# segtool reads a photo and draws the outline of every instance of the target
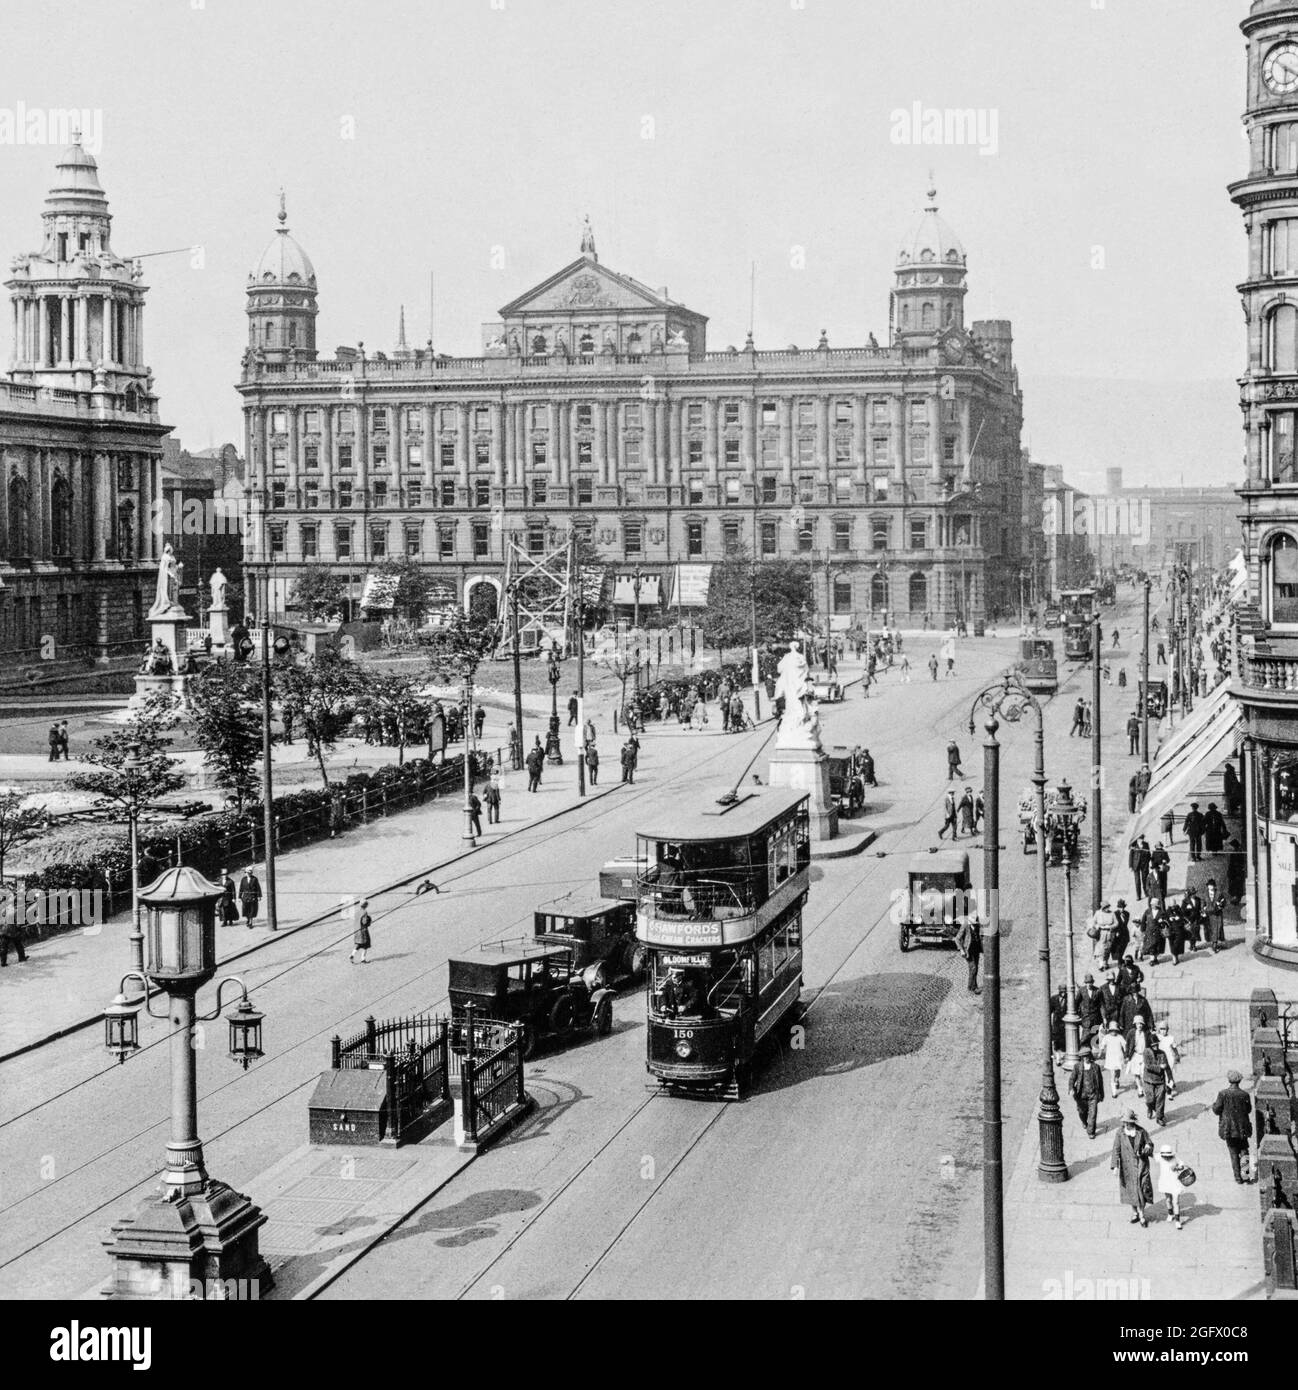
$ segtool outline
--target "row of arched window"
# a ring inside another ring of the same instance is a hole
[[[8,539],[8,555],[10,559],[25,559],[33,556],[32,515],[30,486],[25,478],[15,475],[10,480],[7,491]],[[73,533],[73,505],[72,490],[68,480],[60,475],[54,479],[49,498],[51,547],[53,557],[71,556]]]

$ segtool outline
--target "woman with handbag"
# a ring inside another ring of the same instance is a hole
[[[1179,1199],[1182,1188],[1192,1185],[1196,1178],[1194,1170],[1176,1160],[1173,1147],[1168,1143],[1160,1147],[1158,1162],[1158,1178],[1157,1191],[1165,1200],[1168,1221],[1174,1223],[1178,1230],[1184,1228],[1184,1220],[1180,1214]]]
[[[1153,1152],[1153,1145],[1147,1133],[1139,1124],[1134,1110],[1128,1109],[1116,1134],[1111,1154],[1111,1169],[1117,1172],[1118,1176],[1121,1201],[1133,1209],[1132,1223],[1148,1227],[1144,1206],[1154,1200],[1150,1172],[1150,1157]]]

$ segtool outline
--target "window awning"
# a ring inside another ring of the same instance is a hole
[[[675,592],[672,605],[682,608],[702,608],[707,606],[709,593],[712,564],[679,564],[675,570]]]
[[[632,605],[637,601],[634,575],[620,573],[615,576],[613,603]],[[642,574],[640,578],[639,601],[641,605],[655,606],[660,602],[661,582],[659,575]]]
[[[1132,830],[1132,836],[1149,833],[1165,812],[1172,811],[1196,792],[1200,784],[1234,753],[1241,734],[1241,709],[1238,703],[1228,698],[1216,705],[1204,723],[1165,763],[1161,758]]]

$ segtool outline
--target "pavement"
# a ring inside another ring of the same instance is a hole
[[[1168,1018],[1182,1058],[1175,1066],[1177,1097],[1167,1103],[1165,1129],[1147,1119],[1143,1100],[1130,1081],[1113,1097],[1108,1076],[1096,1139],[1088,1139],[1067,1089],[1068,1072],[1056,1068],[1070,1179],[1061,1185],[1038,1179],[1038,1128],[1034,1117],[1026,1128],[1007,1183],[1005,1197],[1006,1295],[1013,1299],[1265,1299],[1258,1189],[1236,1184],[1211,1106],[1231,1067],[1239,1069],[1251,1091],[1248,1001],[1253,988],[1269,985],[1281,999],[1298,996],[1298,976],[1260,961],[1252,952],[1254,932],[1235,907],[1228,907],[1225,926],[1227,949],[1215,955],[1205,949],[1183,956],[1181,966],[1144,964],[1146,990],[1157,1019]],[[1178,1159],[1194,1168],[1198,1182],[1181,1193],[1182,1230],[1165,1220],[1163,1198],[1147,1210],[1149,1229],[1130,1224],[1131,1210],[1121,1204],[1109,1160],[1120,1117],[1132,1105],[1157,1148],[1170,1142]],[[1111,901],[1122,895],[1137,914],[1126,852],[1132,818],[1125,811],[1125,776],[1111,777],[1107,823],[1121,828],[1112,836],[1106,886]],[[1201,897],[1208,876],[1225,886],[1225,855],[1207,855],[1191,864],[1184,836],[1170,843],[1169,898],[1193,884]],[[1220,772],[1212,771],[1176,806],[1176,827],[1191,800],[1225,806]],[[1077,969],[1079,980],[1091,966],[1091,944],[1083,934],[1088,903],[1077,912]],[[1230,822],[1231,836],[1240,834],[1239,822]]]

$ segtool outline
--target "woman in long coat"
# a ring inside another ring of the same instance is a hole
[[[1116,1133],[1111,1155],[1111,1167],[1118,1175],[1121,1201],[1133,1209],[1132,1223],[1147,1227],[1148,1222],[1145,1216],[1145,1205],[1153,1200],[1150,1161],[1154,1148],[1148,1134],[1137,1122],[1135,1111],[1130,1109],[1125,1114],[1123,1123]]]

